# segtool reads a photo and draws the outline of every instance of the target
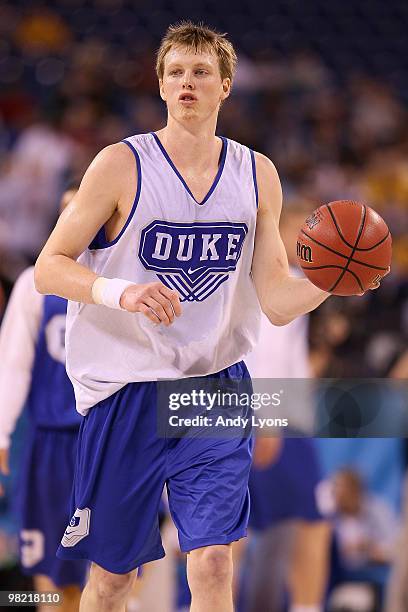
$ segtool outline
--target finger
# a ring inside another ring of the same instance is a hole
[[[174,313],[176,316],[180,316],[182,312],[180,301],[180,297],[178,293],[175,291],[170,289],[163,285],[164,286],[160,287],[160,292],[170,300]]]
[[[145,316],[152,322],[157,325],[161,322],[159,318],[152,308],[146,305],[146,304],[142,304],[138,306],[137,312],[141,313]]]
[[[168,297],[163,294],[159,291],[158,290],[155,294],[153,299],[154,299],[161,304],[167,315],[169,319],[169,320],[171,324],[174,320],[175,313],[171,302]]]
[[[162,321],[166,326],[170,325],[170,320],[165,310],[161,304],[157,300],[152,297],[147,297],[144,301],[145,304],[152,309],[159,319],[161,323]]]

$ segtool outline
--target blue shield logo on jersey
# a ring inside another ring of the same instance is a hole
[[[244,242],[248,229],[246,223],[215,222],[176,223],[156,220],[142,230],[139,251],[139,258],[146,269],[155,271],[159,279],[168,287],[177,291],[180,295],[182,301],[203,301],[210,295],[224,282],[228,280],[230,273],[234,271],[240,258]]]

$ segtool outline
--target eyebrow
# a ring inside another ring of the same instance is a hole
[[[203,67],[206,68],[211,68],[212,66],[210,63],[200,62],[193,65],[193,68]],[[167,66],[168,70],[169,68],[182,67],[182,63],[180,62],[170,62]]]

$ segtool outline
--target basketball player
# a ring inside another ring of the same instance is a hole
[[[161,44],[157,60],[160,94],[168,109],[167,125],[156,133],[137,135],[104,149],[91,164],[74,199],[58,223],[36,263],[36,286],[40,292],[57,294],[70,299],[67,330],[67,368],[75,389],[78,409],[85,417],[81,427],[72,516],[58,552],[62,558],[90,558],[93,562],[81,604],[82,611],[121,611],[138,565],[163,556],[156,516],[163,485],[167,483],[170,510],[179,532],[180,548],[188,554],[188,576],[194,612],[232,611],[232,577],[231,542],[245,536],[249,508],[247,484],[251,458],[250,438],[167,440],[156,436],[156,380],[211,376],[225,384],[249,377],[242,359],[256,341],[262,308],[272,323],[282,325],[318,306],[329,296],[307,280],[291,277],[278,229],[282,195],[277,172],[269,159],[235,142],[215,135],[219,109],[230,93],[237,58],[229,40],[206,27],[185,23],[169,28]]]
[[[37,591],[62,591],[63,599],[60,609],[65,612],[78,610],[81,591],[86,575],[86,561],[69,562],[58,559],[56,553],[61,535],[67,520],[68,504],[74,476],[76,446],[80,417],[73,409],[75,401],[72,385],[66,374],[64,338],[67,301],[59,297],[39,295],[34,286],[34,267],[23,272],[14,286],[0,331],[0,355],[1,361],[0,382],[0,469],[3,474],[9,473],[8,458],[11,433],[25,404],[28,410],[30,424],[26,451],[23,460],[21,480],[18,489],[18,503],[21,523],[20,544],[20,560],[24,573],[34,576],[34,586]],[[75,190],[64,193],[62,208],[74,194]],[[39,606],[39,610],[50,608]]]

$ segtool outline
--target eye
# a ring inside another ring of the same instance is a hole
[[[209,73],[206,70],[202,69],[198,69],[194,72],[199,75],[204,75]]]
[[[181,74],[181,70],[179,69],[173,69],[175,70],[171,70],[169,73],[170,76],[175,76]]]

